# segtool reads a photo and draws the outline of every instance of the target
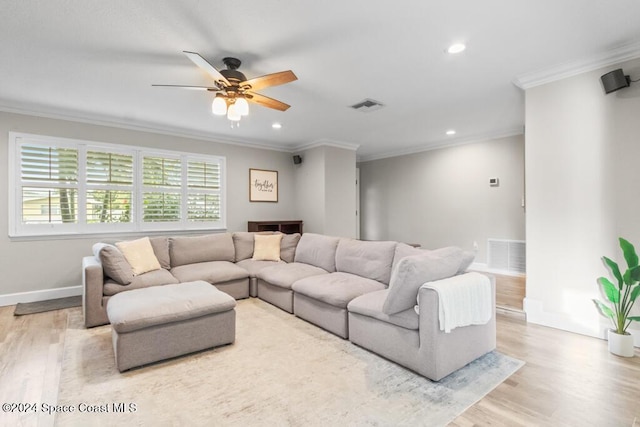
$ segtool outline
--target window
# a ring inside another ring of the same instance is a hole
[[[23,144],[20,148],[20,170],[22,207],[21,212],[21,222],[25,224],[46,224],[77,223],[78,167],[78,149],[55,145],[43,146],[32,144]]]
[[[133,223],[131,212],[132,200],[134,192],[133,182],[134,168],[134,154],[110,152],[103,149],[91,147],[87,149],[86,164],[86,184],[87,188],[86,197],[86,220],[88,224],[112,223]]]
[[[220,177],[221,173],[219,164],[210,162],[200,161],[189,161],[187,164],[187,220],[194,222],[219,221],[221,217],[220,204]]]
[[[181,218],[182,163],[180,159],[175,157],[169,157],[143,156],[143,222],[179,222]]]
[[[125,146],[17,133],[10,133],[9,161],[10,181],[10,236],[27,236],[57,234],[79,234],[113,232],[198,229],[225,229],[224,173],[225,159],[220,157]]]

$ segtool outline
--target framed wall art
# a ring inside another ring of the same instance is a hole
[[[278,202],[278,171],[255,169],[249,169],[249,194],[250,202]]]

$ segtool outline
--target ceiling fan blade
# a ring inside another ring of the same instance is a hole
[[[248,101],[270,108],[282,111],[285,111],[291,106],[282,102],[266,96],[260,94],[249,92],[245,92],[245,96]]]
[[[150,85],[153,87],[162,87],[177,88],[193,90],[212,91],[219,91],[221,90],[217,87],[196,86],[180,85],[173,85],[155,84]]]
[[[227,79],[214,67],[207,61],[201,56],[198,53],[186,51],[182,52],[195,64],[202,69],[208,73],[221,88],[231,85]]]
[[[293,81],[297,80],[297,76],[290,70],[280,72],[266,75],[250,79],[240,83],[241,87],[245,88],[248,90],[260,90],[267,87],[275,86],[284,84]]]

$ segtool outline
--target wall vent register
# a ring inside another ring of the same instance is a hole
[[[488,239],[488,267],[493,270],[499,270],[511,272],[522,273],[526,273],[526,242],[518,240],[494,239]]]

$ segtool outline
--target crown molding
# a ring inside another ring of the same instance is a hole
[[[324,139],[320,139],[307,144],[303,144],[292,147],[275,146],[251,140],[239,140],[217,135],[154,123],[146,123],[138,121],[128,121],[106,116],[75,111],[65,111],[58,108],[48,108],[43,106],[12,102],[8,100],[0,99],[0,110],[5,112],[88,124],[118,128],[136,131],[147,132],[171,136],[180,137],[243,147],[290,153],[309,149],[321,146],[328,146],[356,151],[360,144]]]
[[[406,149],[398,150],[366,156],[362,156],[358,158],[358,162],[366,162],[388,158],[414,154],[445,148],[465,145],[482,142],[490,140],[525,134],[523,128],[517,128],[505,129],[490,133],[475,135],[469,137],[452,139],[440,140],[429,142],[419,146],[410,147]]]
[[[279,147],[255,141],[234,139],[213,134],[148,122],[122,120],[100,115],[74,111],[63,111],[58,108],[49,108],[41,106],[22,104],[0,99],[0,111],[17,114],[76,122],[80,123],[124,129],[192,139],[242,147],[290,153],[295,150],[290,147]]]
[[[326,139],[320,139],[310,143],[299,145],[293,148],[291,152],[301,151],[323,146],[327,146],[332,147],[355,151],[361,146],[358,144],[348,142],[338,141]]]
[[[580,60],[567,62],[551,67],[532,72],[519,75],[512,82],[518,87],[524,90],[591,71],[627,61],[640,58],[640,42],[626,44],[605,52]]]

